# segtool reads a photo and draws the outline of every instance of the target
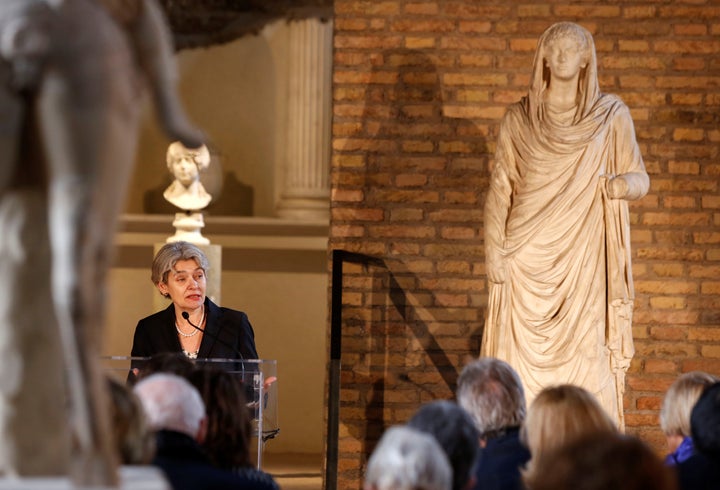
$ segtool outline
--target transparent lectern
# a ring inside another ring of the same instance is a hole
[[[249,360],[208,358],[191,360],[196,364],[208,364],[221,369],[233,375],[246,386],[246,393],[248,400],[248,406],[254,411],[253,426],[254,434],[257,440],[257,469],[262,467],[262,454],[265,442],[277,436],[279,432],[278,419],[277,360]],[[132,368],[142,370],[143,365],[151,358],[122,356],[106,356],[101,358],[104,369],[108,374],[123,382],[135,378],[131,373]]]

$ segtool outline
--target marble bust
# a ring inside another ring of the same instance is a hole
[[[206,169],[210,163],[210,155],[207,147],[203,145],[197,148],[187,148],[181,142],[177,141],[169,144],[166,160],[168,169],[175,179],[162,195],[168,202],[185,211],[195,211],[205,208],[210,202],[212,197],[205,189],[200,180],[200,172]]]

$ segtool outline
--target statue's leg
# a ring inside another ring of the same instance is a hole
[[[49,172],[49,218],[52,259],[52,293],[66,359],[71,407],[71,425],[77,446],[73,459],[72,475],[76,483],[84,485],[115,485],[117,458],[110,429],[105,388],[99,357],[102,346],[106,281],[118,215],[123,204],[136,148],[138,116],[140,100],[135,75],[136,67],[123,33],[106,13],[89,1],[64,2],[58,15],[66,32],[82,32],[81,36],[59,40],[52,56],[53,69],[45,76],[39,108]]]
[[[117,220],[124,198],[135,149],[137,109],[125,106],[121,111],[115,104],[121,102],[111,99],[68,111],[57,110],[56,102],[64,97],[62,91],[55,93],[49,89],[43,119],[47,126],[46,139],[54,154],[48,158],[51,164],[49,210],[52,257],[52,292],[69,367],[68,372],[72,396],[73,429],[80,445],[73,474],[76,482],[86,484],[109,484],[114,480],[115,455],[107,413],[104,387],[99,359],[104,321],[106,278]]]
[[[32,134],[37,135],[28,105],[18,94],[8,88],[10,64],[0,62],[0,147],[0,269],[4,292],[0,297],[0,420],[0,475],[42,476],[66,474],[69,457],[69,436],[67,428],[66,395],[63,374],[62,354],[57,347],[58,334],[51,304],[49,276],[49,250],[43,165],[36,141],[32,142]]]

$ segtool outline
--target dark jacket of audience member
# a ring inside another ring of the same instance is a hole
[[[676,466],[681,490],[715,490],[720,489],[720,383],[715,383],[703,392],[692,411],[691,418],[691,431],[696,450],[695,454],[685,461],[680,463]]]
[[[158,373],[142,379],[135,385],[134,390],[142,403],[151,428],[157,431],[155,457],[152,463],[162,470],[174,490],[275,490],[279,488],[271,481],[267,481],[245,473],[241,474],[228,470],[218,468],[213,465],[201,446],[206,434],[206,422],[205,407],[197,390],[188,381],[174,374]]]
[[[523,486],[520,471],[530,458],[530,453],[520,440],[519,434],[526,412],[524,391],[519,377],[510,365],[503,361],[493,358],[482,358],[465,366],[458,380],[457,396],[458,402],[472,417],[480,434],[480,455],[475,474],[476,478],[474,490],[521,490]]]
[[[443,400],[431,402],[424,405],[416,412],[407,424],[410,427],[432,435],[437,441],[448,457],[453,474],[453,490],[464,490],[472,488],[475,478],[474,474],[479,454],[479,434],[472,419],[466,411],[455,403]]]

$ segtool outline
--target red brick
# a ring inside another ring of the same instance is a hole
[[[374,393],[372,384],[390,372],[412,372],[414,385],[387,378],[384,392],[412,392],[376,409],[358,407],[340,442],[341,454],[353,454],[341,475],[342,488],[360,488],[363,452],[371,448],[389,421],[405,422],[419,403],[452,393],[425,350],[434,338],[454,371],[477,355],[487,299],[483,241],[483,208],[500,121],[509,106],[527,93],[538,36],[558,18],[577,19],[595,35],[602,92],[618,94],[629,107],[652,186],[647,197],[630,203],[631,237],[636,296],[633,329],[636,347],[624,399],[628,429],[663,454],[666,445],[656,419],[664,392],[680,373],[696,368],[720,374],[720,133],[717,115],[720,110],[720,8],[712,2],[557,2],[493,3],[464,0],[435,1],[405,0],[336,0],[335,7],[332,168],[333,210],[359,208],[384,211],[380,222],[340,214],[347,219],[331,221],[330,247],[371,254],[387,260],[405,304],[401,311],[389,302],[388,273],[378,268],[349,267],[345,281],[344,337],[356,351],[343,353],[342,378],[357,390],[342,386],[347,404],[366,403]],[[419,321],[430,335],[414,335]]]
[[[406,3],[403,7],[404,12],[408,14],[425,15],[437,15],[439,11],[438,3],[424,1],[422,2]]]
[[[644,364],[644,372],[648,373],[659,374],[674,374],[678,372],[678,363],[674,361],[662,359],[647,359]]]

